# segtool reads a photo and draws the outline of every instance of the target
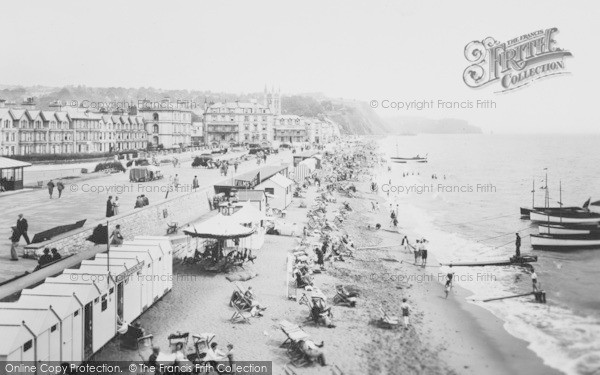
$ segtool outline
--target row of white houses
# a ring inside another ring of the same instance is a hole
[[[23,290],[17,302],[0,302],[0,361],[24,362],[29,361],[79,363],[88,359],[116,335],[119,320],[131,323],[155,302],[172,289],[172,247],[169,239],[165,237],[140,236],[131,241],[125,241],[123,245],[111,248],[109,254],[100,253],[92,260],[83,261],[78,269],[66,269],[58,276],[46,278],[45,282],[33,288]]]

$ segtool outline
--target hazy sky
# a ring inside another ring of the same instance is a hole
[[[0,83],[30,85],[146,86],[169,89],[198,89],[239,93],[261,91],[265,84],[280,86],[284,93],[322,92],[330,96],[382,101],[441,100],[454,101],[492,99],[498,104],[495,110],[396,111],[391,109],[377,111],[383,116],[460,117],[493,132],[597,132],[599,127],[598,100],[600,52],[598,46],[600,3],[592,1],[362,1],[247,1],[52,1],[5,2],[0,13],[3,52],[0,61]],[[475,90],[464,85],[462,74],[468,63],[464,57],[464,47],[470,41],[491,36],[502,42],[536,30],[558,26],[557,45],[574,53],[565,63],[571,75],[538,81],[523,90],[495,95],[499,85]]]

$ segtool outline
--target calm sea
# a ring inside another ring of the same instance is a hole
[[[429,240],[429,247],[439,261],[506,259],[513,255],[515,232],[519,232],[523,238],[522,253],[531,253],[540,256],[535,268],[548,300],[546,305],[532,303],[530,297],[486,303],[475,302],[506,321],[505,327],[511,333],[530,342],[530,347],[549,365],[568,373],[585,374],[600,370],[600,250],[572,250],[560,252],[531,250],[529,234],[537,232],[537,227],[527,220],[520,219],[519,206],[532,206],[532,180],[535,184],[535,205],[544,205],[545,176],[548,172],[548,190],[552,205],[556,205],[560,195],[559,183],[562,182],[562,201],[564,205],[581,205],[589,198],[600,201],[600,155],[597,151],[600,140],[599,135],[418,135],[389,137],[381,141],[381,149],[390,156],[409,157],[428,154],[428,164],[391,164],[392,173],[382,173],[379,179],[382,189],[391,180],[390,202],[398,204],[401,226],[410,227]],[[530,276],[522,270],[510,267],[486,267],[457,269],[458,283],[474,292],[474,300],[531,292]]]

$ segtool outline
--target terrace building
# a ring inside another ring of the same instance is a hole
[[[146,101],[139,107],[139,112],[143,119],[148,137],[148,143],[155,147],[173,148],[191,146],[192,112],[185,103],[173,103],[166,99],[160,102],[154,102]]]

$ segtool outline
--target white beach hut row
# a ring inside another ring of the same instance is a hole
[[[133,241],[126,241],[120,246],[111,248],[109,254],[103,253],[97,254],[93,260],[84,260],[78,269],[65,269],[61,275],[48,278],[41,284],[33,288],[23,290],[17,302],[0,302],[0,361],[22,362],[27,361],[51,361],[77,363],[87,360],[116,335],[118,321],[132,322],[172,288],[172,248],[169,239],[165,237],[139,236]]]

